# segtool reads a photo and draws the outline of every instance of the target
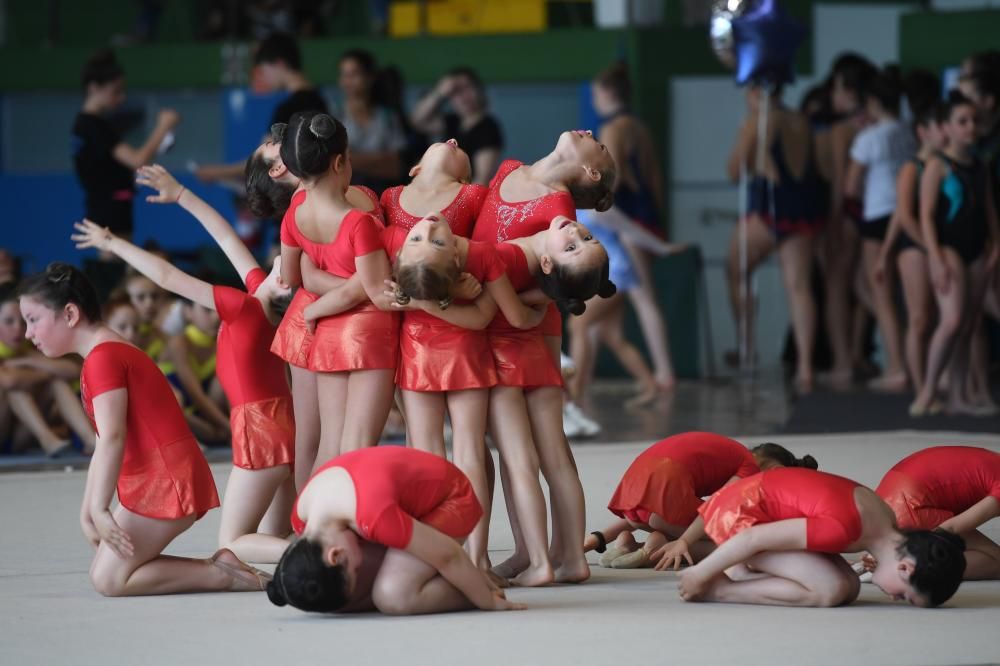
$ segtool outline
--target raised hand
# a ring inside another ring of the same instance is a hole
[[[81,249],[95,248],[101,250],[106,250],[115,237],[108,228],[102,227],[87,219],[85,219],[80,222],[74,223],[74,227],[77,233],[71,235],[71,239],[76,245],[76,249]]]
[[[138,169],[136,183],[157,190],[158,194],[146,196],[146,201],[152,203],[170,204],[177,203],[185,188],[162,166],[156,164],[149,166],[143,166]]]

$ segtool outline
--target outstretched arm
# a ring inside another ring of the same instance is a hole
[[[212,285],[185,273],[164,260],[116,236],[109,231],[86,219],[74,225],[78,233],[71,236],[78,249],[95,248],[115,254],[159,286],[166,290],[212,310],[216,309]]]
[[[640,224],[634,221],[626,215],[618,207],[614,206],[607,211],[602,212],[590,211],[580,211],[581,222],[585,224],[595,224],[619,233],[640,247],[659,256],[666,256],[682,252],[688,248],[688,244],[667,243]]]
[[[176,203],[197,219],[224,253],[243,281],[251,271],[260,266],[231,225],[213,208],[198,196],[183,186],[161,165],[153,165],[140,168],[136,183],[156,189],[158,194],[145,197],[147,202],[166,204]]]
[[[147,164],[153,159],[163,140],[166,136],[180,121],[180,116],[174,109],[164,109],[159,112],[156,125],[144,144],[137,149],[124,142],[117,144],[112,151],[112,155],[116,161],[132,169],[136,169]]]

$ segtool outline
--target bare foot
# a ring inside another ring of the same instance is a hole
[[[655,382],[660,391],[669,392],[676,388],[677,382],[676,376],[672,374],[655,377]]]
[[[511,584],[508,579],[500,576],[491,569],[486,568],[484,572],[489,580],[496,586],[500,588],[508,588]]]
[[[823,383],[828,385],[835,390],[850,390],[853,380],[853,370],[849,369],[835,369],[821,374],[819,379]]]
[[[639,393],[625,401],[624,405],[626,409],[635,409],[644,407],[655,401],[659,395],[660,390],[658,386],[654,383],[642,389]]]
[[[890,393],[900,393],[905,391],[908,387],[908,380],[907,376],[903,371],[898,373],[884,374],[869,381],[867,385],[869,389],[877,392]]]
[[[810,394],[814,388],[814,379],[812,375],[807,375],[799,373],[794,380],[794,389],[797,394],[802,395]]]
[[[725,575],[732,581],[738,582],[752,580],[763,577],[767,575],[753,570],[744,563],[740,563],[731,567],[725,571]]]
[[[530,561],[526,558],[521,556],[515,552],[512,556],[503,562],[491,568],[492,572],[501,577],[507,579],[513,578],[529,567]]]
[[[726,591],[733,586],[737,584],[733,582],[724,575],[718,575],[707,583],[700,598],[701,601],[714,601],[718,602],[725,601]]]
[[[546,561],[543,565],[536,567],[529,567],[510,580],[510,585],[521,587],[535,587],[548,585],[554,582],[554,572],[551,565]]]
[[[209,559],[210,563],[228,574],[231,579],[229,591],[260,591],[264,589],[272,577],[268,574],[244,563],[230,550],[223,548],[219,550]]]
[[[563,564],[556,568],[554,574],[554,581],[557,583],[581,583],[589,579],[591,574],[589,565],[584,561],[571,565],[567,564]]]

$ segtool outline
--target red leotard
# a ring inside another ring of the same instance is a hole
[[[397,369],[396,383],[402,391],[441,392],[495,387],[497,379],[489,338],[485,330],[471,330],[456,326],[423,311],[406,311],[404,315],[400,335],[400,364]],[[493,245],[470,241],[464,270],[484,284],[500,279],[507,269]],[[409,232],[401,227],[389,226],[383,234],[387,252],[394,258]]]
[[[355,522],[359,535],[366,540],[392,548],[405,549],[411,541],[414,520],[424,523],[453,538],[462,539],[472,531],[482,515],[482,509],[466,476],[446,459],[414,449],[394,446],[378,446],[344,454],[327,462],[314,474],[312,479],[335,466],[346,470],[355,485],[356,505]],[[292,528],[301,536],[306,523],[299,517],[297,500],[291,515]]]
[[[837,553],[844,551],[860,537],[862,530],[861,520],[853,494],[859,484],[843,477],[804,468],[777,468],[746,478],[724,487],[698,509],[705,522],[705,532],[715,543],[720,544],[752,525],[806,517],[807,525],[807,551]]]
[[[702,499],[718,491],[733,477],[745,478],[760,471],[749,450],[734,440],[711,432],[689,432],[672,436],[655,443],[638,456],[625,473],[608,506],[611,512],[621,517],[648,525],[651,514],[655,514],[671,525],[685,527],[695,520]]]
[[[479,214],[488,191],[486,187],[476,184],[465,184],[449,205],[439,212],[446,219],[453,233],[467,238],[471,236],[474,224]],[[401,227],[407,230],[411,229],[422,217],[413,215],[406,211],[400,203],[400,198],[405,186],[396,186],[387,189],[382,193],[381,202],[388,225]]]
[[[518,202],[507,202],[500,194],[501,185],[509,174],[525,165],[517,160],[504,160],[489,185],[489,191],[476,222],[472,238],[478,241],[499,243],[507,240],[526,237],[547,229],[554,218],[560,215],[576,220],[576,208],[573,198],[568,192],[556,191],[535,199]],[[560,337],[562,333],[562,318],[555,304],[551,304],[540,327],[544,336]]]
[[[529,388],[547,386],[562,386],[561,373],[546,344],[540,327],[528,330],[518,330],[511,325],[499,310],[487,330],[499,385]],[[507,268],[507,275],[515,291],[520,292],[533,288],[535,282],[523,250],[514,243],[501,243],[496,246],[497,253]]]
[[[346,312],[323,318],[317,322],[316,332],[309,351],[308,368],[315,372],[341,372],[366,369],[396,369],[398,360],[398,313],[382,312],[369,300]],[[345,214],[331,243],[320,243],[313,241],[300,232],[294,218],[294,209],[290,208],[281,227],[281,241],[283,245],[301,248],[319,268],[339,277],[348,278],[356,272],[355,259],[373,252],[384,252],[381,235],[383,227],[373,216],[355,209]]]
[[[288,363],[301,368],[308,368],[308,361],[314,335],[309,331],[304,318],[304,309],[316,300],[316,296],[309,292],[303,287],[299,287],[276,330],[270,350],[274,354]],[[295,210],[305,201],[307,193],[304,189],[294,193],[281,225],[282,233],[287,223],[294,223]]]
[[[260,301],[252,296],[266,278],[265,272],[257,267],[247,274],[245,281],[249,293],[220,285],[213,288],[216,308],[221,320],[218,336],[216,372],[229,402],[234,465],[247,469],[259,469],[294,463],[294,419],[284,362],[268,350],[268,342],[274,338],[275,329],[268,320]]]
[[[201,516],[210,509],[220,505],[211,471],[185,420],[184,416],[167,380],[157,366],[142,350],[122,342],[105,342],[96,346],[84,361],[81,373],[81,395],[84,408],[96,431],[93,400],[103,393],[123,388],[128,390],[124,452],[117,485],[119,503],[130,511],[151,518],[172,520],[191,515]]]
[[[888,472],[875,491],[894,511],[900,529],[935,529],[943,522],[963,512],[989,495],[1000,501],[1000,454],[983,448],[959,446],[940,446],[918,451],[899,462]]]

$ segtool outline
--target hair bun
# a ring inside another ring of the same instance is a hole
[[[46,269],[46,274],[49,281],[57,284],[69,281],[72,277],[72,267],[66,263],[58,262],[51,262]]]
[[[288,128],[288,123],[273,123],[270,128],[270,138],[273,143],[282,143]]]
[[[336,124],[333,118],[327,114],[321,113],[317,113],[311,120],[309,126],[310,132],[319,139],[327,139],[333,136],[336,130]]]
[[[613,282],[609,280],[605,280],[600,286],[598,291],[598,295],[602,298],[609,298],[617,293],[617,287]]]
[[[613,206],[614,200],[614,194],[609,190],[595,203],[594,210],[597,212],[604,212],[608,210]]]
[[[275,581],[272,580],[267,583],[266,590],[268,598],[271,602],[273,604],[279,607],[287,605],[287,599]]]
[[[558,307],[565,313],[579,316],[584,313],[586,309],[586,305],[585,301],[578,299],[571,298],[567,299],[564,299],[557,302]]]
[[[818,470],[818,463],[816,459],[812,456],[808,454],[797,460],[797,466],[813,470]]]

